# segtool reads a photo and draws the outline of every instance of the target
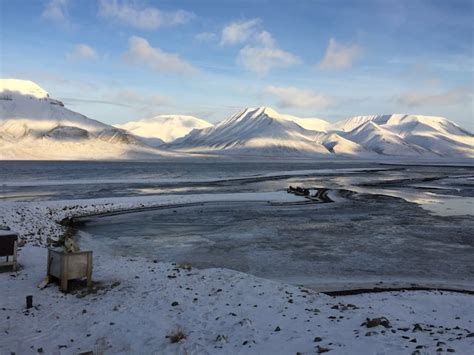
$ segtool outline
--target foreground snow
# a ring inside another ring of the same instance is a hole
[[[137,353],[150,352],[184,354],[219,354],[223,353],[288,354],[294,353],[311,354],[329,349],[333,354],[401,353],[433,353],[438,349],[469,355],[474,343],[474,299],[472,295],[443,292],[389,292],[353,296],[333,297],[310,290],[262,279],[238,272],[220,269],[197,270],[182,266],[138,258],[132,259],[94,253],[94,287],[90,294],[80,288],[70,294],[61,294],[54,283],[43,290],[36,288],[46,274],[46,248],[42,247],[47,237],[59,237],[65,230],[55,222],[68,216],[135,208],[142,208],[203,201],[203,195],[155,196],[72,201],[18,202],[0,202],[0,222],[20,232],[21,239],[28,242],[19,252],[20,271],[0,273],[0,333],[0,353],[27,353],[34,352],[70,354],[85,351],[115,353]],[[299,202],[301,198],[284,192],[259,193],[215,194],[205,200]],[[363,324],[366,318],[387,317],[391,327],[378,326],[370,328]],[[33,295],[34,308],[25,310],[26,295]],[[181,332],[186,338],[173,344],[170,337]]]
[[[20,353],[37,352],[66,354],[87,351],[115,353],[135,353],[150,351],[181,354],[232,353],[312,354],[323,349],[330,349],[333,354],[408,353],[418,350],[422,353],[434,353],[437,348],[469,355],[474,345],[472,334],[474,314],[473,297],[469,295],[439,292],[396,292],[338,297],[332,297],[309,290],[257,278],[246,274],[223,269],[190,270],[174,265],[138,259],[115,258],[94,254],[94,291],[88,294],[82,289],[67,295],[62,295],[54,284],[41,291],[36,286],[44,276],[46,249],[27,245],[19,252],[22,268],[18,273],[0,273],[0,297],[2,301],[0,331],[4,334],[0,339],[0,353]],[[369,328],[362,324],[368,318],[383,317],[390,321],[391,328],[380,326]],[[186,338],[173,344],[169,337],[181,330]],[[25,310],[26,295],[33,295],[35,308]]]

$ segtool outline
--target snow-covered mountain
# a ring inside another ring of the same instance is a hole
[[[212,124],[204,120],[192,116],[180,115],[159,115],[154,117],[115,125],[118,128],[124,129],[143,139],[148,144],[154,146],[159,146],[165,142],[168,143],[184,136],[194,129],[201,129],[211,127]]]
[[[267,107],[245,109],[212,127],[193,131],[167,146],[173,149],[188,151],[215,152],[230,154],[269,155],[288,155],[329,154],[328,149],[315,141],[315,136],[318,132],[306,129],[295,123],[292,116],[281,115],[272,109]]]
[[[65,108],[62,102],[51,98],[46,91],[31,81],[11,79],[0,79],[0,159],[112,159],[138,157],[149,155],[157,155],[157,151],[141,143],[136,137],[124,130],[94,120]]]
[[[384,155],[411,156],[421,155],[426,156],[465,157],[474,157],[474,138],[473,134],[461,128],[453,122],[441,117],[416,115],[393,114],[387,115],[356,116],[335,124],[329,129],[338,133],[345,138],[358,143],[365,148]]]
[[[433,157],[474,157],[474,136],[454,123],[444,118],[428,116],[395,114],[389,115],[357,116],[334,124],[318,119],[303,119],[290,115],[280,114],[267,106],[243,110],[210,128],[192,131],[188,135],[173,142],[165,147],[185,151],[191,151],[259,155],[345,155],[359,157],[394,156],[403,156],[428,158]]]
[[[207,122],[191,116],[165,115],[127,123],[113,127],[67,109],[59,100],[51,98],[47,92],[31,81],[11,79],[1,79],[0,84],[0,160],[9,159],[119,159],[185,155],[189,153],[205,153],[279,157],[298,156],[312,157],[337,156],[373,158],[390,156],[431,158],[436,157],[463,158],[474,158],[474,135],[445,118],[429,116],[396,114],[385,115],[357,116],[332,124],[320,119],[298,117],[279,113],[269,107],[261,107],[244,109],[214,126]]]

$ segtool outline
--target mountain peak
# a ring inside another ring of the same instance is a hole
[[[0,92],[2,93],[9,92],[13,93],[17,93],[21,95],[28,96],[40,99],[49,98],[48,92],[35,83],[29,80],[11,79],[0,79]]]
[[[265,106],[261,106],[259,107],[250,107],[242,109],[242,110],[235,115],[233,116],[240,117],[256,118],[264,115],[274,118],[279,118],[281,115],[275,110],[269,107]]]

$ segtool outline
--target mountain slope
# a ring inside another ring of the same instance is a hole
[[[212,127],[212,124],[204,120],[192,116],[178,115],[160,115],[154,117],[115,125],[115,127],[126,130],[137,136],[145,138],[145,140],[148,144],[156,146],[160,145],[164,142],[168,143],[184,136],[194,129],[201,129],[209,127]]]
[[[366,158],[379,156],[418,157],[426,158],[439,157],[474,157],[474,140],[473,135],[445,118],[428,116],[395,114],[387,115],[357,116],[331,125],[323,120],[311,119],[302,119],[289,115],[281,114],[267,107],[246,109],[217,124],[213,127],[194,131],[164,147],[185,151],[211,152],[221,154],[277,155],[341,155]],[[315,127],[313,131],[302,126]],[[312,126],[304,123],[312,120]]]
[[[144,145],[133,135],[125,131],[94,120],[65,108],[62,102],[51,98],[47,92],[33,82],[13,79],[1,79],[0,87],[0,159],[110,159],[136,157],[142,155],[155,155],[159,152]]]
[[[315,142],[314,137],[315,132],[305,129],[288,118],[267,107],[245,109],[212,127],[193,131],[186,136],[169,145],[170,148],[188,151],[211,151],[229,154],[255,154],[269,155],[320,154],[331,154],[324,146]]]
[[[380,154],[395,155],[414,155],[433,156],[474,157],[474,136],[451,121],[441,117],[416,115],[393,114],[387,115],[357,116],[337,123],[331,126],[328,130],[336,132],[348,139],[358,143],[370,150],[374,150]]]
[[[402,138],[388,130],[376,124],[369,120],[353,130],[345,134],[343,134],[345,138],[362,146],[369,151],[373,151],[379,154],[388,155],[406,155],[404,156],[420,155],[427,153],[425,149],[409,143]]]

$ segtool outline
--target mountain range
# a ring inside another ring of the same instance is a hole
[[[247,108],[214,125],[196,117],[180,115],[162,115],[111,126],[67,109],[61,101],[51,98],[47,92],[31,81],[11,79],[0,79],[0,159],[150,159],[164,157],[189,156],[198,153],[203,155],[269,157],[324,157],[339,156],[357,158],[385,159],[390,157],[431,158],[474,158],[474,135],[450,120],[440,117],[400,114],[358,116],[334,123],[317,118],[303,118],[279,113],[268,107]]]

